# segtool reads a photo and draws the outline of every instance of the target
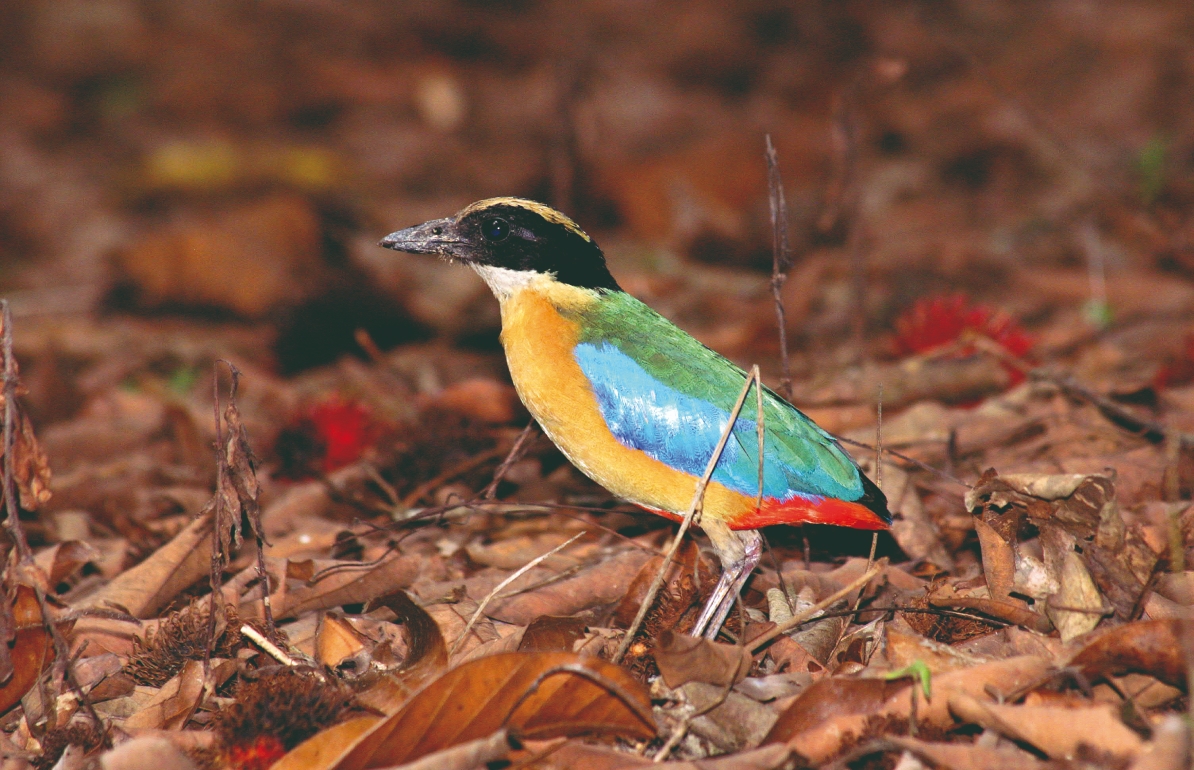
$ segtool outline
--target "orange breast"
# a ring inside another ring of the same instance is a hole
[[[587,379],[572,354],[579,337],[578,324],[560,314],[560,308],[582,309],[586,304],[599,301],[596,293],[547,280],[520,291],[502,301],[503,342],[512,379],[522,401],[552,441],[585,474],[619,497],[663,513],[684,513],[690,505],[695,488],[696,478],[620,443],[607,428]],[[703,515],[730,523],[754,512],[754,500],[714,482],[707,488]]]

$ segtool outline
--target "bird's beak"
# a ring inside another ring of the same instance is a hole
[[[453,259],[467,259],[461,248],[465,244],[454,236],[454,221],[449,218],[428,221],[422,224],[389,234],[379,242],[380,246],[398,251],[416,254],[427,254]]]

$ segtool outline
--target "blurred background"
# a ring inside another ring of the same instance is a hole
[[[1032,362],[1058,361],[1116,387],[1193,377],[1194,345],[1186,335],[1194,308],[1194,5],[1183,2],[958,0],[871,2],[748,0],[253,0],[8,0],[0,5],[0,292],[12,302],[31,408],[40,426],[71,418],[96,394],[129,383],[187,390],[218,356],[231,358],[288,409],[300,398],[262,385],[337,362],[341,389],[354,362],[384,361],[412,394],[433,396],[461,378],[502,377],[496,304],[472,272],[376,248],[380,236],[490,196],[517,195],[544,201],[570,214],[603,245],[623,286],[719,350],[776,378],[780,358],[770,286],[772,247],[763,136],[772,135],[786,192],[792,267],[783,291],[797,400],[809,406],[857,403],[870,416],[874,397],[858,371],[942,344],[967,324]],[[961,403],[1013,384],[1018,375],[997,370],[937,396]],[[893,408],[926,395],[900,393],[898,383],[887,390]],[[838,411],[831,429],[871,419]]]

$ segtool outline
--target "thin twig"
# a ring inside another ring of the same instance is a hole
[[[887,560],[885,556],[862,575],[847,586],[821,601],[783,621],[774,628],[755,639],[750,644],[750,650],[753,654],[775,638],[798,626],[866,584],[886,567]]]
[[[632,623],[611,660],[618,665],[623,659],[664,582],[668,570],[684,536],[693,523],[698,522],[707,486],[720,459],[752,386],[763,387],[755,378],[756,366],[747,379],[730,414],[726,425],[703,473],[695,488],[693,499],[684,517],[656,575],[646,594]]]
[[[773,235],[773,256],[771,286],[776,311],[781,361],[781,378],[778,391],[789,401],[792,396],[792,386],[786,326],[786,312],[783,300],[782,289],[792,262],[788,234],[788,213],[782,179],[779,169],[777,154],[769,133],[765,136],[770,212]]]
[[[523,430],[517,438],[506,457],[495,471],[493,479],[483,492],[481,498],[489,501],[495,497],[498,486],[512,465],[520,459],[537,428],[537,423],[532,420]]]
[[[449,656],[453,655],[462,644],[482,615],[489,603],[505,588],[524,574],[589,532],[582,531],[558,546],[535,558],[496,585],[482,601],[470,618],[460,635],[455,641],[449,651]]]
[[[273,658],[284,665],[290,667],[295,667],[299,665],[292,657],[259,632],[252,626],[248,624],[243,624],[240,631],[243,635],[247,637]]]

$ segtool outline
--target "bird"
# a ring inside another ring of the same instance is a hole
[[[538,425],[576,468],[615,495],[649,511],[677,521],[685,516],[749,374],[619,287],[598,244],[566,215],[542,203],[512,196],[480,200],[451,215],[385,235],[378,245],[395,251],[433,256],[472,267],[499,300],[501,339],[514,389]],[[757,398],[746,398],[705,491],[699,523],[722,564],[723,574],[697,618],[692,634],[714,640],[761,556],[760,526],[815,523],[869,530],[889,529],[892,519],[885,497],[834,437],[770,389],[764,387],[762,473],[760,484]]]

